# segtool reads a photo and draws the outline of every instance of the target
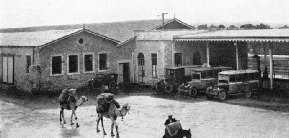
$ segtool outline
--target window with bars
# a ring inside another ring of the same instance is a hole
[[[175,62],[175,66],[177,67],[182,65],[182,53],[176,53],[174,54]]]
[[[152,76],[153,78],[157,78],[157,54],[156,53],[152,53],[151,55],[152,63]]]
[[[69,55],[68,58],[69,67],[68,72],[71,73],[77,73],[78,71],[78,55]]]
[[[107,70],[108,69],[107,60],[107,53],[101,53],[103,54],[99,54],[99,70]]]
[[[93,71],[93,54],[86,54],[88,55],[84,55],[84,71],[86,72]]]
[[[53,75],[57,74],[61,74],[62,72],[62,57],[60,56],[55,56],[53,57],[52,58],[52,73]]]

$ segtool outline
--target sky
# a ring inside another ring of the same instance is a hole
[[[289,24],[289,0],[0,0],[0,28],[12,28],[38,26],[49,25],[60,25],[73,24],[94,23],[111,22],[122,21],[141,20],[154,19],[161,19],[161,13],[168,13],[164,18],[171,18],[175,17],[189,24],[196,24],[206,22],[216,22],[220,23],[237,22],[249,22],[272,23]]]

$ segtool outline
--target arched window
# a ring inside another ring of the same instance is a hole
[[[144,64],[145,66],[144,54],[143,53],[139,53],[137,57],[138,61],[138,74],[139,78],[138,76],[139,82],[140,83],[144,83],[143,77],[144,79],[145,75],[145,68]]]
[[[193,55],[193,65],[201,65],[201,54],[198,52],[200,51],[196,51]]]

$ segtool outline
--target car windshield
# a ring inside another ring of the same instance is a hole
[[[102,74],[96,74],[96,76],[94,77],[99,78],[103,78],[105,76]]]
[[[168,70],[170,69],[166,70],[166,75],[169,76],[174,77],[174,72],[176,71],[172,70]]]
[[[228,84],[228,80],[219,80],[219,83],[224,83]]]
[[[200,74],[193,73],[192,78],[193,79],[201,80],[200,79]]]
[[[229,81],[229,76],[227,75],[218,74],[220,75],[218,77],[219,83],[228,83]]]

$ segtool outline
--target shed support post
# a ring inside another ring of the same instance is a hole
[[[237,42],[234,42],[234,44],[236,48],[236,70],[239,70],[239,55]]]
[[[273,87],[273,54],[272,53],[273,45],[269,45],[269,49],[270,61],[270,88],[272,91]]]
[[[206,41],[206,47],[207,61],[207,66],[210,67],[210,57],[209,54],[210,56],[209,47],[209,41]]]
[[[174,57],[175,49],[175,45],[176,41],[174,40],[173,39],[172,48],[172,54],[171,52],[172,56],[171,58],[172,60],[172,67],[176,66],[175,65],[174,61],[175,61]]]

